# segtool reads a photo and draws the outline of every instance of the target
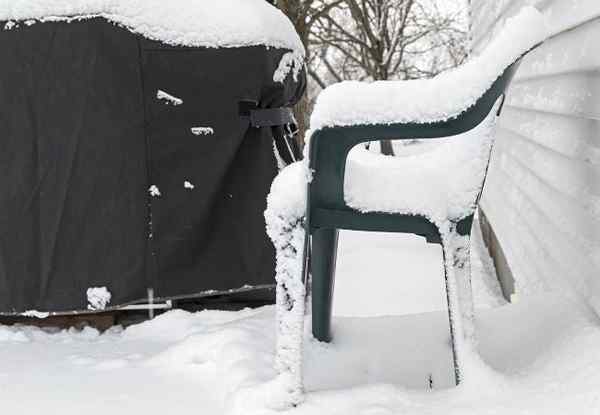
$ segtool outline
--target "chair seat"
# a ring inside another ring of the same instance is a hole
[[[424,216],[439,224],[447,219],[460,220],[472,214],[483,183],[491,149],[493,125],[496,113],[492,112],[485,121],[473,130],[456,137],[433,140],[423,140],[397,148],[396,156],[388,156],[368,150],[362,146],[357,146],[350,151],[347,159],[344,186],[344,199],[348,206],[362,212],[374,212],[395,213]]]

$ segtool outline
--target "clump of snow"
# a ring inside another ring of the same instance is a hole
[[[159,189],[156,185],[151,185],[148,190],[151,197],[160,197],[161,195],[161,193]]]
[[[41,319],[45,319],[45,318],[49,317],[50,313],[46,312],[42,312],[35,310],[29,310],[22,313],[20,314],[25,317],[29,317]]]
[[[300,73],[304,67],[304,55],[296,52],[288,52],[282,56],[281,60],[278,67],[275,72],[273,78],[274,82],[283,83],[288,75],[291,73],[294,81],[297,82]]]
[[[87,294],[88,308],[90,310],[98,311],[105,310],[107,305],[110,303],[112,296],[109,290],[105,287],[92,287],[88,288],[86,294]]]
[[[315,130],[326,127],[365,124],[385,124],[407,122],[424,123],[444,120],[455,117],[475,103],[506,68],[531,48],[545,39],[549,33],[543,17],[534,7],[525,7],[514,17],[507,19],[504,27],[479,55],[473,57],[465,64],[455,69],[444,72],[431,79],[403,81],[382,81],[370,83],[349,81],[335,84],[327,88],[319,95],[311,120],[311,129]]]
[[[110,21],[123,26],[150,39],[161,41],[173,45],[200,47],[238,47],[262,45],[292,50],[304,56],[304,47],[291,22],[282,12],[263,0],[182,0],[0,0],[0,21],[67,21],[97,17],[103,17]]]
[[[193,190],[195,187],[195,185],[188,181],[185,181],[184,184],[184,188],[189,190]]]
[[[165,102],[174,106],[178,106],[183,104],[183,100],[172,95],[164,91],[160,90],[158,90],[156,95],[157,99]]]
[[[199,136],[202,135],[213,135],[214,133],[214,129],[211,127],[192,127],[191,130],[192,134]]]

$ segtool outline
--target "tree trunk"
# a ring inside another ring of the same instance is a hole
[[[313,0],[279,0],[275,3],[292,22],[306,50],[308,62],[308,52],[309,54],[308,44],[309,32],[310,30],[306,23],[307,19],[306,12],[308,9],[306,2],[310,2]],[[308,128],[309,114],[309,101],[306,92],[294,108],[295,115],[298,125],[298,134],[296,138],[301,149],[304,145],[305,132]]]

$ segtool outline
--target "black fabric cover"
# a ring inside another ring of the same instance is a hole
[[[261,46],[225,49],[173,47],[150,41],[99,18],[75,22],[46,22],[0,32],[0,190],[0,312],[85,310],[87,306],[86,289],[105,286],[112,292],[112,306],[144,299],[150,286],[158,297],[185,296],[208,290],[225,290],[274,283],[274,251],[266,236],[263,213],[270,184],[276,172],[271,128],[251,128],[247,117],[239,116],[239,101],[252,100],[264,108],[294,105],[305,89],[304,75],[296,82],[289,76],[285,83],[273,82],[273,74],[285,51]],[[183,99],[183,104],[175,106],[157,98],[158,89]],[[194,127],[211,127],[215,134],[196,135],[191,132]],[[162,195],[152,198],[148,190],[154,184]],[[183,187],[187,180],[195,189]]]

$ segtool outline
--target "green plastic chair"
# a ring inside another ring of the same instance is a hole
[[[403,123],[380,125],[357,125],[338,127],[326,127],[316,131],[311,136],[309,151],[310,167],[314,173],[312,180],[309,184],[305,227],[306,235],[304,254],[304,277],[306,282],[310,271],[312,288],[312,332],[316,339],[325,342],[332,341],[331,324],[338,233],[339,229],[407,233],[423,236],[430,243],[444,244],[440,232],[436,225],[423,216],[382,213],[362,213],[349,207],[344,200],[344,180],[346,161],[349,151],[358,144],[383,139],[389,140],[428,139],[454,136],[471,130],[477,126],[490,114],[498,100],[502,100],[497,110],[499,116],[507,88],[520,63],[519,59],[504,70],[488,90],[470,107],[455,118],[444,121],[428,123]],[[451,308],[447,271],[445,277],[449,305],[450,327],[456,384],[460,383],[461,375],[456,352],[456,322]],[[456,234],[470,238],[473,214],[454,222]]]

